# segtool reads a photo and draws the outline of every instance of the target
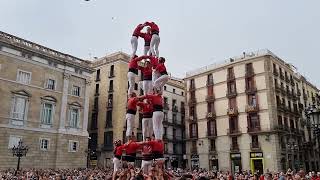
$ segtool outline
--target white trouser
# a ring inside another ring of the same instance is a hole
[[[132,56],[133,58],[136,54],[137,49],[138,45],[138,37],[134,36],[132,36],[131,40],[132,52]]]
[[[153,71],[152,74],[152,82],[155,82],[160,76],[160,75],[157,71]]]
[[[162,75],[157,79],[153,82],[153,87],[156,89],[160,89],[162,91],[163,86],[168,82],[169,78],[169,76],[165,74],[163,75]]]
[[[155,139],[160,140],[162,140],[163,136],[163,123],[162,125],[164,114],[162,111],[155,111],[154,110],[152,119],[153,123],[153,132],[154,130]]]
[[[143,83],[143,89],[144,95],[151,94],[152,94],[152,89],[153,91],[152,87],[153,89],[152,85],[153,87],[152,82],[152,80],[144,80]]]
[[[149,49],[150,51],[150,46],[144,46],[144,55],[148,55]]]
[[[153,56],[155,56],[159,57],[159,52],[158,48],[160,43],[160,39],[159,35],[155,34],[153,34],[151,39],[150,46],[150,50]]]
[[[127,126],[126,135],[127,137],[132,135],[132,134],[134,127],[134,122],[135,116],[136,115],[132,114],[127,113],[126,116],[126,120]]]
[[[141,166],[141,170],[142,169],[144,174],[148,174],[150,169],[151,169],[152,161],[153,160],[148,161],[142,160]]]
[[[118,171],[120,169],[121,165],[121,161],[118,159],[114,157],[113,160],[114,168],[114,172]]]
[[[153,132],[152,119],[153,118],[143,118],[142,121],[142,127],[143,139],[144,141],[146,137],[151,137]]]
[[[128,95],[129,95],[134,91],[135,79],[137,75],[134,73],[129,71],[127,74],[129,85],[128,91]]]

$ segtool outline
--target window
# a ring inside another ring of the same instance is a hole
[[[193,89],[195,88],[195,83],[194,79],[191,79],[190,82],[190,88]]]
[[[73,85],[72,90],[72,95],[76,96],[80,96],[80,87],[78,86]]]
[[[15,96],[13,100],[12,115],[12,119],[18,121],[22,121],[26,120],[27,106],[27,98],[25,97],[19,96]],[[23,125],[23,123],[19,125]]]
[[[176,91],[173,87],[173,93],[176,93]]]
[[[110,70],[110,77],[114,77],[114,65],[111,65]]]
[[[273,63],[273,72],[276,72],[277,70],[276,64]]]
[[[79,143],[80,142],[76,141],[69,140],[69,152],[77,152],[78,150]]]
[[[176,99],[172,99],[172,107],[178,108],[177,107],[177,100]]]
[[[138,90],[138,84],[136,82],[134,85],[134,90]]]
[[[47,89],[54,90],[55,90],[55,80],[51,79],[48,79],[47,84]]]
[[[168,153],[168,143],[164,143],[164,149],[165,153]]]
[[[95,94],[98,95],[99,93],[99,84],[96,84]]]
[[[89,148],[92,150],[96,150],[97,148],[97,140],[98,136],[97,133],[92,133],[89,135],[91,139],[90,138],[89,144]]]
[[[104,146],[109,149],[109,148],[112,149],[113,147],[113,132],[111,131],[107,132],[105,132],[104,135]]]
[[[10,135],[9,140],[8,149],[10,149],[14,147],[14,146],[18,146],[20,140],[22,140],[22,137],[20,136],[16,136]]]
[[[209,120],[207,124],[208,132],[208,136],[212,136],[216,135],[216,122],[212,120],[210,122]]]
[[[42,107],[41,116],[41,123],[43,124],[50,125],[52,124],[53,116],[53,104],[51,103],[43,103]]]
[[[184,96],[184,92],[181,92],[181,95]]]
[[[190,125],[190,137],[192,138],[196,138],[197,136],[197,124],[195,123],[191,124]]]
[[[167,133],[167,127],[164,127],[163,131],[164,129],[164,134],[166,137]]]
[[[94,110],[98,110],[99,102],[99,97],[95,97],[94,100]]]
[[[177,123],[177,115],[176,114],[172,114],[172,119],[173,123]]]
[[[31,78],[31,72],[21,71],[23,70],[18,70],[17,81],[17,82],[25,84],[30,84]]]
[[[207,85],[213,85],[213,75],[212,74],[208,74],[207,77]]]
[[[164,104],[168,104],[168,98],[167,97],[163,97],[164,103]]]
[[[45,151],[49,149],[49,139],[40,139],[40,150],[41,150]]]
[[[248,78],[246,78],[246,86],[247,90],[252,90],[253,87],[254,89],[254,82],[252,77]]]
[[[256,107],[257,103],[256,95],[249,95],[248,98],[248,102],[249,100],[248,104],[252,106]]]
[[[106,116],[106,128],[112,128],[112,110],[108,110]]]
[[[173,144],[173,153],[176,154],[177,152],[177,144]]]
[[[95,113],[92,113],[91,128],[91,130],[93,130],[97,129],[97,125],[98,113],[94,112]]]
[[[237,106],[236,98],[232,98],[230,99],[229,100],[229,105],[230,109],[235,109]]]
[[[216,149],[215,141],[216,140],[212,139],[210,141],[210,151],[215,151]]]
[[[71,128],[78,128],[79,126],[79,109],[77,108],[72,107],[71,109],[70,107],[69,114],[69,124]]]
[[[249,73],[253,73],[253,64],[252,63],[248,63],[247,65],[246,63],[246,72]]]
[[[231,67],[232,68],[228,68],[228,79],[233,79],[235,77],[234,74],[233,68]]]
[[[237,146],[238,145],[237,141],[237,137],[232,137],[232,144],[233,146]]]
[[[228,83],[228,89],[229,93],[236,93],[236,86],[235,82],[230,82],[232,83]]]
[[[230,132],[234,132],[238,130],[238,121],[237,117],[230,117],[229,122],[229,127],[230,125],[229,129],[230,127]]]
[[[176,129],[173,129],[173,137],[175,140],[176,136]]]
[[[99,68],[96,72],[96,81],[100,81],[100,70]]]
[[[254,128],[252,129],[257,128],[258,128],[260,127],[259,116],[257,113],[251,113],[253,114],[249,114],[249,124],[250,128]]]
[[[114,91],[113,84],[113,80],[110,80],[109,83],[109,92],[113,92]]]
[[[253,147],[257,147],[259,142],[258,140],[258,136],[257,135],[253,135],[252,138],[252,145]]]
[[[110,109],[113,105],[113,94],[109,94],[108,97],[108,104],[107,104]]]
[[[167,90],[167,88],[168,87],[164,86],[164,90]]]
[[[143,141],[143,137],[142,133],[137,133],[137,141]]]

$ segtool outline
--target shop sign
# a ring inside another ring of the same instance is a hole
[[[261,152],[250,152],[250,158],[263,158],[263,153]]]

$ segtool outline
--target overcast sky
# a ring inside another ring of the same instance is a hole
[[[183,77],[187,71],[223,60],[247,52],[267,48],[286,61],[298,67],[299,71],[320,87],[320,76],[318,72],[320,63],[319,59],[320,51],[320,1],[316,0],[235,0],[151,0],[92,0],[88,2],[84,0],[0,0],[0,30],[38,43],[63,52],[85,59],[102,56],[118,51],[131,52],[130,40],[133,29],[138,24],[147,21],[155,21],[160,27],[161,42],[160,47],[160,55],[166,57],[168,64],[168,70],[177,77]],[[140,41],[140,55],[144,42]]]

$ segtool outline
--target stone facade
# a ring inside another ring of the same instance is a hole
[[[17,144],[17,140],[21,139],[29,149],[27,156],[22,158],[21,167],[38,168],[69,168],[86,167],[86,154],[88,139],[87,125],[88,121],[89,89],[90,79],[90,75],[93,71],[88,62],[72,56],[64,54],[20,38],[1,32],[0,33],[0,95],[1,99],[0,120],[0,154],[0,168],[11,168],[16,167],[17,158],[12,156],[10,147]],[[75,109],[75,117],[74,121],[75,126],[70,126],[71,122],[71,109]],[[79,94],[72,96],[73,86],[79,87]],[[71,151],[70,145],[74,140],[76,148]],[[45,107],[48,108],[45,112]]]
[[[163,95],[165,102],[164,114],[165,114],[163,123],[164,125],[164,135],[163,139],[165,144],[165,156],[167,160],[165,165],[172,168],[185,167],[187,161],[184,159],[185,149],[185,102],[184,89],[185,89],[183,80],[178,79],[174,78],[170,78],[166,85],[164,86],[164,90]]]
[[[198,167],[216,170],[230,170],[234,171],[243,170],[277,171],[289,168],[296,169],[302,167],[309,170],[319,168],[319,146],[315,142],[314,138],[305,122],[305,118],[302,110],[306,105],[310,104],[318,89],[310,83],[291,66],[269,51],[260,51],[231,59],[223,64],[211,66],[187,73],[185,80],[186,84],[187,120],[186,124],[187,140],[187,154],[189,167],[194,168]],[[273,68],[277,69],[282,68],[281,73],[275,73]],[[298,91],[305,92],[305,99],[302,95],[298,96]],[[278,87],[282,84],[285,89],[278,91]],[[284,104],[277,102],[278,97]]]

